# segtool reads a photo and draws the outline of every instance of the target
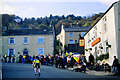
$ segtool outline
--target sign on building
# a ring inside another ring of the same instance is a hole
[[[85,44],[84,39],[80,39],[79,42],[79,46],[85,46]]]
[[[93,42],[92,41],[92,45],[91,43],[92,47],[98,43],[100,42],[100,37],[98,38]]]

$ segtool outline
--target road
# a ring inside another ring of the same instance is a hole
[[[111,80],[115,79],[113,80],[118,80],[118,78],[120,79],[119,77],[115,76],[100,76],[90,75],[86,73],[76,72],[65,69],[63,69],[55,68],[54,66],[50,66],[42,65],[41,68],[41,74],[40,78],[57,78],[55,79],[60,78],[58,79],[66,78],[67,80],[67,78],[71,79],[69,78],[78,79],[76,80],[81,79],[85,79],[83,80],[87,79],[89,80],[89,79],[93,80],[91,79],[95,79],[99,80],[97,79],[104,80],[102,79],[107,80],[105,79],[110,80]],[[32,64],[28,64],[16,63],[3,63],[2,66],[3,75],[3,79],[15,78],[18,79],[26,78],[27,80],[27,78],[31,79],[36,78],[34,74],[33,67],[32,69]]]

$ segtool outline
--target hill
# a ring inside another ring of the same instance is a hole
[[[64,26],[67,27],[79,27],[92,26],[102,17],[103,13],[98,13],[100,14],[95,14],[91,16],[86,16],[82,17],[80,16],[76,16],[72,14],[65,16],[64,15],[60,16],[52,16],[52,13],[48,18],[47,16],[43,18],[42,17],[35,19],[34,17],[30,18],[27,18],[23,19],[18,16],[14,15],[4,14],[2,14],[2,25],[3,27],[6,26],[9,28],[7,29],[20,29],[25,28],[29,29],[27,28],[32,29],[45,29],[49,30],[53,28],[52,27],[51,24],[55,26],[56,35],[58,35],[60,33],[61,29],[61,26],[64,22]]]

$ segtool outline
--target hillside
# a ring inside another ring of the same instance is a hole
[[[42,17],[35,19],[34,17],[30,18],[25,18],[24,20],[18,16],[14,15],[4,14],[2,14],[2,26],[7,26],[9,30],[10,29],[20,29],[24,28],[31,29],[52,29],[51,24],[55,26],[56,35],[60,33],[61,27],[61,26],[64,22],[64,26],[67,27],[79,27],[92,26],[100,19],[103,14],[104,13],[98,13],[100,14],[95,14],[91,16],[86,16],[82,17],[80,16],[76,16],[72,14],[66,16],[62,15],[64,16],[54,16],[50,15],[48,18],[47,16],[43,18]]]

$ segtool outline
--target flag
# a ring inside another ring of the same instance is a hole
[[[74,58],[76,61],[77,63],[77,57],[74,57]]]
[[[66,50],[66,56],[68,56],[68,52]]]
[[[72,55],[72,52],[70,52],[70,55]]]
[[[51,57],[52,56],[49,56],[49,60]]]

